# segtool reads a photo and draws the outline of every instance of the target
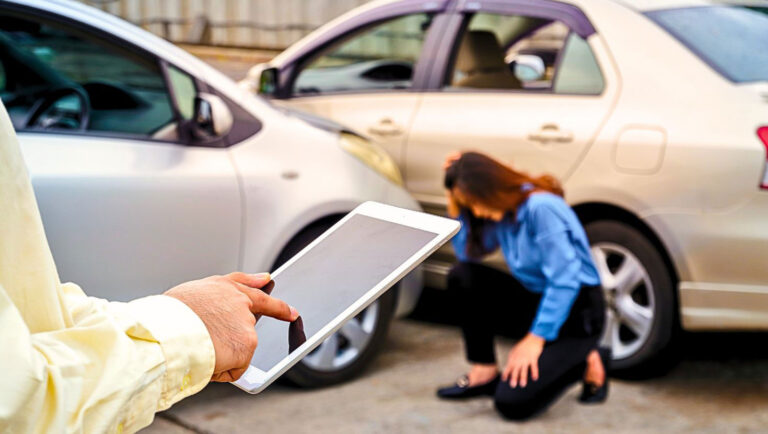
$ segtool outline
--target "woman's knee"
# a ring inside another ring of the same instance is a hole
[[[504,396],[501,396],[497,393],[494,400],[494,405],[498,413],[504,418],[508,420],[521,421],[529,419],[539,413],[543,409],[535,400]]]

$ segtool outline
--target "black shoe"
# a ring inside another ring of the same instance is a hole
[[[611,349],[606,347],[601,347],[597,349],[605,371],[605,379],[602,386],[598,386],[583,381],[582,393],[578,399],[580,402],[586,404],[594,404],[606,402],[608,396],[609,384],[608,370],[611,359]]]
[[[462,399],[483,396],[493,396],[500,380],[500,375],[497,375],[495,378],[488,382],[480,385],[469,387],[469,378],[465,375],[459,379],[455,385],[438,389],[437,396],[444,399]]]

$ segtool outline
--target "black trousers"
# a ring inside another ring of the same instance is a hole
[[[472,363],[495,364],[494,336],[500,334],[520,339],[529,332],[538,308],[540,296],[527,290],[511,275],[480,264],[460,262],[453,267],[448,278],[448,287],[463,333],[467,358]],[[546,344],[538,361],[539,377],[538,381],[529,381],[526,387],[512,388],[508,382],[500,382],[494,397],[495,408],[506,418],[518,420],[528,418],[548,408],[568,387],[582,378],[586,365],[586,358],[591,350],[596,349],[604,323],[605,310],[602,290],[598,287],[582,287],[567,319],[561,329],[557,339]]]

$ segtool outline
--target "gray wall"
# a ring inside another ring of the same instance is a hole
[[[317,27],[369,0],[79,0],[82,2],[97,7],[140,25],[146,29],[175,42],[189,42],[188,37],[200,33],[193,30],[195,16],[205,15],[212,25],[208,41],[214,45],[222,45],[258,48],[283,49]]]

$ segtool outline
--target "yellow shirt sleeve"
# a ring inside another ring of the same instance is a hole
[[[45,432],[50,433],[79,432],[109,433],[134,432],[150,424],[155,413],[202,389],[211,378],[215,360],[214,349],[206,328],[196,314],[180,301],[166,296],[152,296],[125,303],[110,302],[86,296],[75,284],[64,284],[62,288],[65,302],[73,321],[73,326],[53,331],[31,333],[6,292],[0,286],[0,327],[4,357],[0,358],[1,385],[0,390],[0,431],[24,433]]]

